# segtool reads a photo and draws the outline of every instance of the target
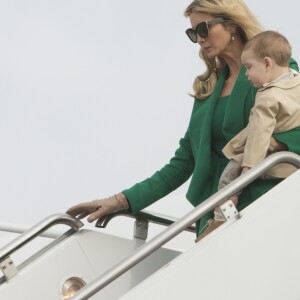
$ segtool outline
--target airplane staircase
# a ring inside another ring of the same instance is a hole
[[[220,204],[231,195],[243,188],[278,163],[290,163],[300,168],[300,156],[287,152],[279,152],[268,157],[261,163],[209,198],[179,220],[162,220],[158,217],[151,218],[169,225],[164,231],[149,241],[145,242],[148,220],[142,218],[138,219],[134,238],[130,240],[91,230],[84,230],[80,221],[69,216],[61,214],[49,217],[22,234],[0,250],[0,267],[4,275],[0,280],[0,299],[28,299],[32,300],[43,299],[47,300],[62,299],[82,300],[89,299],[119,299],[123,300],[134,299],[169,299],[242,300],[280,300],[284,299],[300,300],[299,272],[300,268],[300,242],[297,234],[300,223],[299,213],[300,209],[299,193],[300,171],[296,172],[239,213],[235,209],[230,202],[222,205],[227,222],[184,253],[162,247],[166,243],[184,230],[194,230],[191,226],[196,220]],[[15,265],[11,257],[14,253],[49,228],[57,224],[66,224],[70,229],[18,266]],[[98,226],[109,221],[110,217],[99,221]]]

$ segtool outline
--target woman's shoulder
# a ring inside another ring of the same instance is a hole
[[[291,56],[290,60],[289,65],[290,68],[299,72],[299,67],[297,61],[293,58]]]

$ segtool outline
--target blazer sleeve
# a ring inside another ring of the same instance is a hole
[[[286,145],[288,149],[287,150],[295,153],[300,155],[300,127],[296,127],[298,128],[292,129],[292,130],[280,133],[277,133],[273,134],[273,137],[280,142]]]
[[[295,128],[295,129],[285,132],[273,134],[273,137],[280,142],[286,145],[289,151],[293,152],[300,155],[300,127]],[[292,58],[290,60],[289,67],[294,70],[299,71],[298,65],[296,61]]]
[[[189,179],[193,172],[195,163],[194,162],[194,158],[192,152],[189,135],[189,129],[179,143],[179,147],[176,151],[174,157],[163,168],[156,172],[150,177],[136,184],[130,188],[123,191],[122,192],[127,198],[129,202],[132,213],[137,212],[153,203],[171,192],[180,186]]]

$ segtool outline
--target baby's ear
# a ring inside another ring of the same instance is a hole
[[[265,66],[268,67],[272,67],[273,63],[272,59],[269,57],[264,57]]]

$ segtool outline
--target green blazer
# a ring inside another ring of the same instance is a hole
[[[211,139],[212,121],[214,110],[224,83],[228,73],[228,68],[226,68],[220,75],[216,86],[211,96],[204,100],[195,99],[193,108],[188,128],[186,134],[179,142],[179,146],[170,162],[150,177],[128,189],[122,191],[126,196],[130,204],[131,210],[133,214],[148,206],[171,192],[180,186],[191,177],[191,179],[186,196],[192,205],[196,206],[217,191],[218,182],[221,174],[227,163],[226,158],[216,153],[211,146]],[[250,111],[254,103],[256,89],[250,84],[245,75],[246,69],[243,67],[240,72],[234,87],[228,101],[225,113],[223,127],[223,134],[228,141],[246,126],[248,122]],[[269,180],[258,180],[254,182],[244,189],[239,201],[238,207],[239,211],[248,205],[279,182],[279,179]],[[287,145],[290,151],[300,154],[300,127],[290,131],[274,135],[275,138]],[[213,216],[212,212],[200,219],[197,223],[197,234],[201,233],[201,231],[207,220]],[[291,67],[298,70],[296,62],[291,60]]]

